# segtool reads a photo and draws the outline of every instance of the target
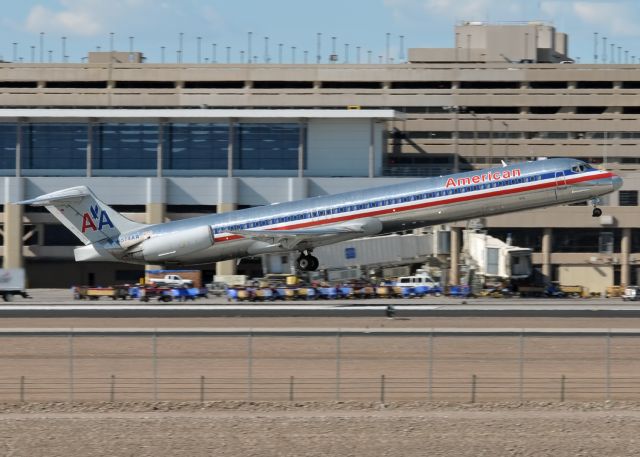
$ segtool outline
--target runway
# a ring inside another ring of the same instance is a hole
[[[623,302],[620,298],[600,299],[561,299],[481,298],[465,299],[445,297],[435,297],[408,299],[330,300],[271,302],[231,302],[222,297],[201,299],[191,302],[174,302],[168,303],[154,302],[144,303],[132,300],[116,301],[105,299],[90,301],[73,300],[70,291],[58,289],[35,289],[28,292],[34,297],[30,299],[16,298],[14,302],[0,304],[0,318],[66,317],[87,318],[136,318],[259,317],[376,317],[383,316],[388,305],[394,305],[397,317],[549,317],[568,318],[587,317],[591,318],[640,317],[640,302]]]

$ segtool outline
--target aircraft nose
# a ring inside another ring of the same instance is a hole
[[[623,182],[622,178],[616,175],[615,174],[612,178],[612,186],[614,191],[619,189],[622,186]]]

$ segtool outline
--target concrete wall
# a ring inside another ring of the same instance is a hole
[[[384,124],[376,124],[372,126],[370,122],[358,120],[314,120],[309,121],[307,145],[308,152],[306,176],[365,177],[369,175],[369,148],[372,143],[375,151],[375,174],[380,176],[382,165],[381,138],[384,128]]]

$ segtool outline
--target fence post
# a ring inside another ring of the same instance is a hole
[[[116,379],[115,375],[112,374],[110,378],[110,402],[114,402],[115,400],[115,387]]]
[[[250,331],[248,335],[247,346],[248,344],[248,368],[247,366],[248,371],[247,376],[248,376],[247,383],[247,392],[248,400],[252,402],[253,394],[253,341],[252,332]]]
[[[429,336],[429,354],[428,359],[429,357],[428,366],[428,397],[429,401],[433,401],[433,370],[434,340],[433,329],[432,329]]]
[[[381,375],[380,386],[380,401],[383,405],[385,402],[385,374]]]
[[[474,374],[472,375],[471,386],[471,403],[475,403],[476,399],[477,380],[477,376]]]
[[[25,376],[21,376],[20,379],[20,402],[22,402],[22,404],[25,400]]]
[[[611,388],[611,359],[610,355],[611,349],[611,339],[610,328],[606,336],[605,366],[605,400],[610,400]]]
[[[561,378],[560,400],[560,402],[564,402],[565,400],[565,389],[566,379],[565,375],[562,375]]]
[[[521,404],[524,399],[524,340],[524,330],[520,333],[519,344],[519,400]]]
[[[294,376],[290,376],[289,385],[289,401],[293,401],[294,399]]]
[[[68,355],[69,361],[68,359],[69,369],[69,401],[74,401],[74,357],[73,334],[73,330],[71,329],[68,335]]]
[[[336,335],[336,397],[336,401],[340,401],[341,379],[341,334],[339,328]]]
[[[204,403],[205,397],[205,376],[201,375],[203,376],[200,376],[200,403]]]
[[[153,400],[156,401],[158,400],[158,379],[157,372],[158,374],[157,359],[157,333],[155,330],[152,336],[152,355],[153,377]]]

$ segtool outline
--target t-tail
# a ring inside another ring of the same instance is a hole
[[[63,224],[71,231],[87,246],[104,240],[116,240],[120,234],[144,227],[146,225],[129,220],[97,198],[90,189],[85,186],[78,186],[49,193],[30,200],[22,201],[17,203],[38,206],[44,206]]]

